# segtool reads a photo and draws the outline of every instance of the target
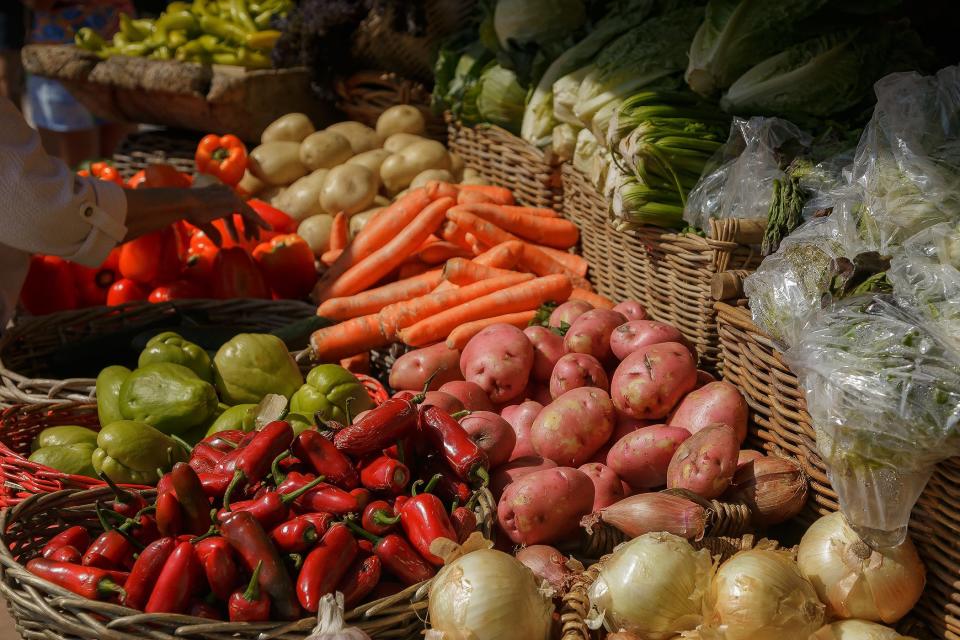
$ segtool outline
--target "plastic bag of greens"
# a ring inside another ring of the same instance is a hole
[[[864,295],[836,302],[819,314],[813,327],[784,355],[801,380],[817,436],[817,446],[828,467],[844,515],[868,544],[881,547],[899,544],[904,539],[911,510],[937,462],[960,453],[960,353],[929,327],[921,313],[895,302],[891,296]]]
[[[727,143],[708,164],[701,178],[688,195],[683,217],[691,226],[707,230],[711,218],[721,219],[728,218],[765,219],[770,208],[774,182],[785,178],[784,168],[812,142],[810,136],[788,121],[777,118],[752,117],[748,120],[734,118]]]

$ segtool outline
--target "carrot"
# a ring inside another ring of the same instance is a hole
[[[445,241],[455,245],[464,250],[472,253],[474,248],[466,237],[466,233],[455,224],[447,219],[441,227],[441,236]]]
[[[318,360],[327,362],[340,360],[358,353],[385,346],[388,342],[381,333],[376,315],[367,315],[348,320],[335,325],[317,330],[311,336],[310,341],[314,356]]]
[[[549,208],[542,208],[514,205],[500,205],[502,209],[510,213],[517,213],[539,217],[552,218],[558,218],[562,216],[556,211]]]
[[[428,181],[425,187],[427,193],[432,200],[438,199],[442,197],[449,197],[455,200],[457,199],[459,192],[459,185],[449,183],[440,181]]]
[[[490,201],[500,204],[511,205],[516,204],[512,192],[508,189],[503,187],[490,185],[460,184],[459,189],[461,193],[466,192],[481,193],[488,197]]]
[[[355,294],[369,287],[402,264],[413,251],[432,233],[439,227],[447,210],[454,204],[451,198],[441,198],[429,204],[399,233],[360,262],[351,267],[326,289],[326,296],[331,297]]]
[[[416,189],[383,209],[371,218],[339,257],[321,277],[316,286],[314,296],[319,300],[335,296],[328,291],[340,277],[353,266],[370,255],[400,233],[431,201],[425,189]]]
[[[427,272],[431,269],[432,265],[429,265],[418,260],[410,260],[403,263],[397,271],[397,278],[401,280],[408,279]]]
[[[533,279],[531,274],[515,274],[484,280],[457,288],[434,292],[408,301],[393,304],[381,310],[379,321],[383,335],[391,340],[395,338],[399,331],[435,314],[489,294]]]
[[[463,258],[452,258],[446,262],[443,271],[444,280],[459,285],[471,284],[472,283],[494,277],[498,277],[511,274],[513,271],[486,266]]]
[[[588,269],[588,264],[586,260],[578,255],[541,245],[536,245],[536,247],[557,262],[561,264],[570,272],[581,277],[585,277]]]
[[[379,312],[383,308],[393,303],[411,299],[430,292],[443,280],[443,272],[439,270],[433,270],[422,274],[359,293],[353,296],[327,299],[318,307],[317,315],[334,320],[343,320]]]
[[[536,314],[537,310],[529,310],[501,315],[465,323],[452,331],[446,341],[447,348],[463,350],[469,340],[482,330],[490,325],[503,323],[512,325],[522,329],[527,326]]]
[[[435,287],[431,293],[436,293],[451,290],[458,288],[458,285],[449,281],[445,280]]]
[[[430,344],[446,338],[454,330],[462,324],[495,316],[524,311],[534,310],[547,301],[564,301],[569,297],[572,287],[569,276],[562,274],[556,274],[513,285],[430,316],[399,332],[402,342],[412,346],[420,346]],[[482,284],[491,281],[487,280],[476,284]]]
[[[440,240],[420,249],[416,254],[421,261],[428,264],[441,264],[452,258],[473,257],[472,252],[467,251],[455,244],[448,242]]]
[[[574,288],[570,296],[570,300],[575,299],[586,301],[598,309],[611,309],[615,306],[614,302],[602,295],[585,290],[581,288]]]
[[[566,249],[575,245],[579,238],[579,232],[577,226],[570,221],[560,218],[547,218],[529,215],[515,210],[508,211],[498,205],[485,203],[475,203],[471,204],[458,204],[457,210],[465,210],[478,216],[504,230],[530,242],[541,244],[560,249]]]
[[[473,262],[479,265],[504,269],[513,269],[516,265],[522,252],[523,247],[523,243],[519,241],[514,240],[497,244],[474,258]]]
[[[369,375],[370,371],[370,351],[365,351],[340,360],[340,366],[355,374],[362,374]]]
[[[464,237],[466,241],[471,248],[473,255],[478,255],[484,252],[489,246],[481,242],[473,233],[467,232]]]
[[[348,245],[348,217],[345,212],[341,211],[334,216],[330,233],[329,250],[342,250]]]
[[[485,193],[477,191],[473,191],[461,190],[458,195],[457,199],[457,203],[461,205],[464,204],[483,203],[496,204],[496,200]]]
[[[343,249],[332,249],[323,253],[320,258],[320,261],[324,264],[328,266],[334,264],[339,257],[343,252]]]

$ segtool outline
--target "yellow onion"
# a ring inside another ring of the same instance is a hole
[[[860,620],[845,620],[825,626],[811,636],[809,640],[914,640],[901,635],[891,628],[872,622]]]
[[[925,569],[910,538],[895,547],[876,549],[869,547],[848,524],[840,512],[822,517],[810,527],[803,537],[799,546],[797,561],[801,571],[812,583],[833,617],[858,619],[891,624],[897,621],[912,609],[922,593],[925,582]]]
[[[647,640],[668,640],[683,631],[695,629],[702,617],[702,600],[713,569],[712,556],[705,550],[696,551],[684,538],[668,533],[648,533],[623,544],[602,564],[598,577],[589,590],[592,612],[590,624],[598,626],[602,621],[608,628],[636,633]]]
[[[823,624],[824,608],[817,598],[814,588],[801,574],[787,552],[755,549],[738,553],[721,565],[711,583],[705,600],[703,625],[699,633],[703,640],[805,640]]]

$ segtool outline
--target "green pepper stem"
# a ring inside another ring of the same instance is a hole
[[[398,440],[397,445],[398,454],[398,458],[399,462],[405,464],[405,452],[404,445],[402,440]]]
[[[296,553],[291,553],[286,556],[294,563],[294,570],[299,570],[303,563],[303,558],[302,554]]]
[[[438,473],[433,475],[424,488],[422,493],[430,493],[436,486],[442,477],[442,474]]]
[[[480,480],[480,488],[487,487],[489,484],[490,478],[488,470],[482,466],[478,466],[471,474],[474,478]]]
[[[193,544],[214,536],[218,534],[219,532],[216,526],[212,525],[205,533],[191,539],[190,542]]]
[[[274,483],[278,485],[283,482],[285,478],[285,474],[280,470],[279,465],[280,462],[291,455],[289,451],[285,451],[277,456],[271,463],[271,474],[274,480]]]
[[[185,441],[181,438],[175,434],[170,434],[169,436],[172,440],[178,444],[189,454],[193,452],[193,446],[190,445]]]
[[[423,402],[427,393],[432,382],[436,377],[443,369],[442,367],[438,367],[426,380],[423,389],[421,393],[416,395],[411,401],[414,404],[419,404]]]
[[[97,591],[104,595],[117,594],[124,598],[126,597],[126,592],[124,588],[109,578],[103,578],[97,585]]]
[[[134,501],[135,497],[131,492],[120,487],[104,472],[101,470],[98,474],[101,480],[105,482],[115,495],[118,502],[125,504],[129,504],[130,502]]]
[[[346,519],[341,522],[356,534],[376,544],[380,542],[383,538],[377,536],[367,531],[349,519]]]
[[[373,511],[371,518],[372,518],[373,522],[381,526],[391,526],[399,522],[401,516],[389,516],[381,509]]]
[[[345,400],[344,407],[345,416],[346,422],[347,427],[352,424],[352,418],[350,406],[353,400],[353,397],[349,397]]]
[[[464,417],[469,416],[472,412],[469,410],[464,410],[451,414],[452,419],[459,420]]]
[[[242,480],[246,480],[246,475],[241,469],[237,469],[224,494],[223,501],[223,509],[226,511],[230,511],[230,506],[232,493]]]
[[[288,504],[314,488],[322,482],[325,478],[325,476],[321,475],[303,486],[287,494],[284,494],[280,497],[284,504]]]
[[[244,599],[249,602],[256,602],[260,597],[259,578],[263,562],[264,561],[260,560],[252,573],[251,578],[243,595]]]

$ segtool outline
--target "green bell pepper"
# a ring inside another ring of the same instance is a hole
[[[214,358],[214,374],[216,386],[222,401],[232,405],[247,403],[259,403],[267,394],[274,393],[289,398],[305,381],[296,363],[281,339],[269,334],[239,334],[219,348]]]
[[[47,446],[42,447],[33,452],[29,457],[30,461],[50,467],[66,474],[96,477],[96,472],[92,464],[92,457],[96,448],[96,443],[84,442],[75,442],[70,444]]]
[[[208,428],[205,435],[208,436],[221,431],[230,430],[240,430],[246,433],[253,431],[255,427],[256,410],[258,405],[246,403],[231,407],[225,410]]]
[[[324,364],[313,368],[307,375],[306,382],[291,398],[291,412],[314,416],[324,420],[334,420],[343,424],[349,424],[349,419],[359,413],[374,408],[374,403],[360,381],[351,373],[340,365]]]
[[[199,346],[186,340],[176,332],[162,332],[149,340],[139,357],[138,366],[143,367],[153,363],[167,362],[182,365],[192,370],[200,379],[212,383],[213,379],[211,359],[205,350]]]
[[[294,413],[288,413],[284,418],[291,426],[295,436],[306,430],[315,429],[316,426],[311,418],[302,414]]]
[[[187,461],[188,453],[179,444],[150,425],[140,422],[124,420],[110,425],[102,429],[98,435],[96,448],[92,454],[92,465],[97,474],[103,472],[112,480],[117,483],[153,485],[159,480],[158,472],[167,472],[176,462]]]
[[[244,29],[224,19],[208,15],[202,15],[199,20],[201,29],[206,33],[236,44],[243,44],[247,33]]]
[[[202,380],[190,369],[182,365],[166,362],[159,362],[142,367],[131,373],[124,382],[120,392],[120,409],[124,419],[147,423],[165,434],[179,434],[205,423],[217,408],[218,401],[215,389],[211,384]]]
[[[35,438],[31,444],[31,450],[35,451],[41,448],[56,446],[63,446],[81,443],[96,444],[97,432],[87,428],[79,426],[64,425],[46,428]]]
[[[104,368],[96,378],[96,389],[97,409],[100,425],[105,426],[124,418],[121,412],[119,398],[122,385],[131,374],[131,370],[123,366],[115,365]]]

